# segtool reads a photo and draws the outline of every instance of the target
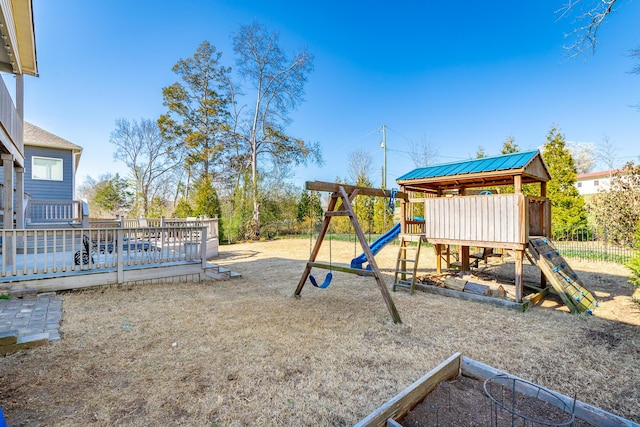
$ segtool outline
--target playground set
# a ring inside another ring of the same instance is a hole
[[[512,251],[515,258],[515,303],[522,311],[530,304],[536,304],[550,292],[550,286],[562,299],[572,313],[591,312],[597,306],[597,302],[550,240],[551,224],[551,206],[546,194],[546,184],[551,177],[539,151],[533,151],[448,163],[416,169],[398,178],[399,191],[323,182],[306,182],[307,190],[332,192],[321,229],[294,295],[299,296],[308,278],[318,287],[328,287],[332,277],[332,270],[374,277],[394,322],[402,322],[375,260],[375,254],[388,243],[399,237],[399,248],[395,271],[393,290],[399,287],[409,289],[412,294],[416,286],[416,274],[421,248],[426,241],[433,245],[436,253],[436,271],[442,274],[443,260],[448,268],[457,266],[463,275],[473,264],[497,251]],[[354,212],[352,202],[358,195],[363,196],[392,197],[400,200],[400,222],[369,246]],[[349,267],[315,261],[328,230],[332,217],[348,216],[363,251],[361,256],[353,259]],[[535,292],[524,297],[524,257],[541,269],[540,286],[525,285]],[[311,274],[313,267],[330,270],[323,284],[319,286]],[[524,195],[523,184],[536,184],[539,189],[539,196]],[[459,262],[451,263],[451,256],[454,252],[459,254]],[[481,252],[473,255],[469,248],[478,248]],[[508,187],[513,189],[508,193],[499,191]],[[366,261],[368,268],[361,268]]]

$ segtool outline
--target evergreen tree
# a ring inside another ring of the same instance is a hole
[[[587,219],[584,204],[584,200],[575,186],[576,178],[576,169],[574,161],[566,145],[564,136],[554,124],[547,136],[542,153],[542,157],[548,167],[552,178],[547,184],[547,196],[550,200],[552,205],[552,223],[554,227],[582,227],[587,225]]]
[[[223,228],[221,207],[220,202],[215,189],[212,184],[211,179],[209,175],[203,175],[202,179],[198,184],[195,196],[193,214],[196,216],[205,216],[211,218],[218,218],[219,240],[223,240]]]
[[[175,217],[180,218],[185,218],[193,216],[193,209],[187,200],[182,198],[177,201],[174,211]]]
[[[316,191],[309,192],[305,190],[301,193],[296,205],[296,220],[301,223],[307,219],[311,219],[316,222],[322,220],[324,215],[320,199],[320,193]]]
[[[167,139],[180,141],[186,153],[185,168],[198,171],[194,176],[213,174],[216,161],[224,149],[224,136],[229,127],[226,123],[229,115],[228,110],[229,97],[225,91],[230,69],[220,64],[222,54],[206,40],[199,45],[193,57],[179,60],[172,69],[182,80],[162,89],[163,103],[169,111],[159,117],[158,124],[162,136]]]
[[[106,176],[101,182],[96,185],[93,202],[100,210],[111,215],[122,214],[128,211],[132,205],[134,193],[130,190],[129,182],[117,174],[114,177]]]
[[[520,150],[513,136],[510,136],[504,141],[503,146],[500,151],[502,155],[516,153],[520,152]]]

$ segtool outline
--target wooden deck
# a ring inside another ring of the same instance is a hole
[[[109,284],[195,280],[203,280],[209,272],[218,273],[217,267],[207,262],[207,258],[218,254],[217,235],[211,236],[207,234],[208,227],[198,226],[158,227],[21,230],[1,230],[0,235],[2,239],[0,259],[0,283],[10,284],[14,288],[36,288],[40,292],[69,289]]]

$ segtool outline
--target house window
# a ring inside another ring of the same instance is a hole
[[[32,179],[37,180],[42,180],[63,181],[63,160],[55,158],[37,157],[33,156],[32,159]]]
[[[577,185],[578,188],[581,188],[582,186],[582,182],[578,182]]]
[[[599,182],[598,180],[594,180],[594,185],[595,187],[599,186]]]

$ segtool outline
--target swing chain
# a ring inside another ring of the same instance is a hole
[[[394,188],[393,187],[390,191],[390,193],[388,205],[388,209],[392,211],[396,210],[395,209],[395,197],[398,192],[398,190]]]

